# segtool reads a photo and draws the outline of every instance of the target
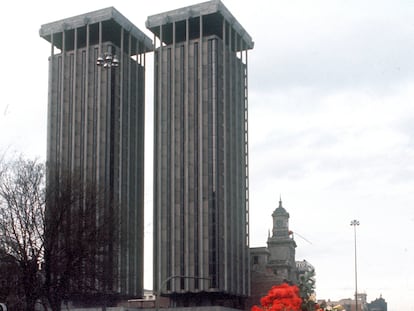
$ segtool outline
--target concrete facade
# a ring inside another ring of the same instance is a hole
[[[144,184],[144,143],[145,53],[153,49],[152,41],[115,9],[111,7],[40,26],[40,36],[51,43],[51,54],[49,58],[49,82],[47,144],[48,182],[52,183],[60,178],[63,172],[77,175],[81,183],[96,185],[96,189],[104,189],[106,204],[96,211],[96,217],[105,214],[110,218],[112,231],[117,233],[106,244],[107,253],[104,259],[94,264],[105,266],[109,281],[99,289],[137,298],[142,295],[143,285],[143,222],[144,202],[143,198]],[[98,56],[106,58],[109,54],[117,57],[120,66],[97,66]]]
[[[248,197],[248,121],[247,80],[247,50],[253,48],[253,42],[247,33],[220,1],[211,1],[148,17],[146,25],[154,34],[155,49],[154,122],[155,126],[154,149],[154,287],[164,295],[169,295],[173,306],[216,305],[240,306],[244,297],[249,296],[250,286],[249,276]]]

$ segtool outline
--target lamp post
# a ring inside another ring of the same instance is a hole
[[[195,279],[199,280],[200,279],[207,280],[211,280],[210,278],[204,277],[188,276],[174,275],[165,279],[158,287],[156,294],[156,305],[155,307],[156,311],[159,311],[159,299],[161,292],[162,289],[166,283],[173,279],[179,278],[180,279]]]
[[[354,251],[355,269],[355,311],[358,311],[358,298],[357,281],[357,252],[356,233],[356,226],[359,226],[360,224],[358,220],[352,220],[350,224],[350,225],[354,227]]]
[[[106,69],[111,69],[109,68],[115,67],[115,68],[119,66],[119,61],[116,55],[111,53],[111,51],[109,51],[105,53],[97,58],[96,64],[99,66],[101,66]],[[109,49],[112,50],[112,48]]]

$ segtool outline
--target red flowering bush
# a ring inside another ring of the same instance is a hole
[[[271,311],[300,311],[301,309],[302,300],[299,295],[299,288],[295,285],[291,285],[284,283],[280,285],[274,286],[269,290],[268,295],[261,298],[261,306],[253,306],[251,311],[264,311],[262,310]]]

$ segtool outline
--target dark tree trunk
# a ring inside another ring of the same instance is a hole
[[[36,260],[28,260],[20,264],[22,276],[21,276],[23,291],[24,289],[25,301],[25,311],[35,311],[35,305],[37,300],[40,296],[39,289],[40,280],[38,280],[38,272]]]

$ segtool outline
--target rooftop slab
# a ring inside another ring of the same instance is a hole
[[[89,25],[96,24],[100,22],[113,22],[124,29],[140,42],[143,44],[145,52],[152,51],[153,47],[152,40],[147,36],[131,22],[113,7],[109,7],[103,9],[79,15],[42,25],[39,31],[40,36],[50,42],[53,35],[66,31],[84,27],[89,24]],[[54,43],[57,47],[62,48],[55,41]]]
[[[213,0],[194,5],[154,15],[148,17],[146,23],[146,27],[159,37],[159,30],[157,30],[160,26],[193,18],[200,16],[215,14],[219,14],[227,21],[243,40],[247,46],[248,50],[254,48],[254,43],[251,37],[220,0]]]

